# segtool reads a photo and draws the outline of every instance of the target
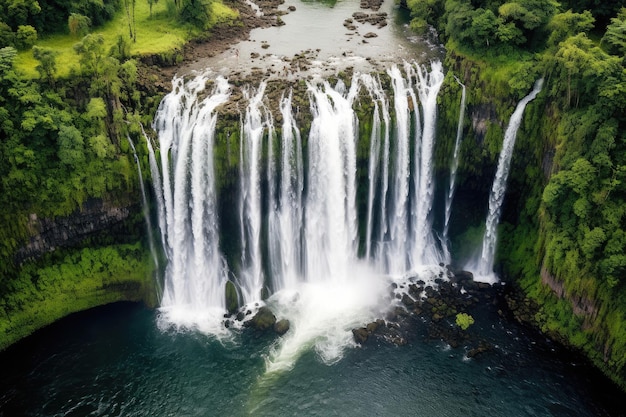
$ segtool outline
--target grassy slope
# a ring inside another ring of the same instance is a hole
[[[150,18],[149,6],[147,1],[140,1],[136,3],[135,16],[137,31],[137,41],[131,45],[131,55],[136,56],[158,54],[181,48],[185,42],[199,34],[197,30],[180,24],[175,17],[168,10],[167,2],[163,1],[159,2],[153,6],[153,14]],[[71,67],[78,69],[78,62],[73,47],[81,38],[66,34],[56,34],[41,39],[37,42],[37,46],[50,48],[60,53],[57,57],[58,76],[62,77],[69,76]],[[128,34],[128,20],[125,12],[123,9],[118,12],[113,20],[100,27],[93,29],[92,33],[102,35],[105,40],[105,49],[108,50],[115,42],[118,36]],[[211,25],[238,18],[238,12],[226,6],[220,0],[216,0],[211,3]],[[34,78],[39,77],[35,68],[39,63],[34,59],[31,50],[19,52],[16,61],[16,67],[25,75]]]

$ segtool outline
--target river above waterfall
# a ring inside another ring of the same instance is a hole
[[[221,342],[197,332],[162,332],[156,325],[157,312],[132,304],[116,304],[71,316],[41,331],[0,354],[3,376],[0,380],[0,416],[390,416],[595,416],[624,416],[620,404],[621,393],[596,374],[591,368],[544,339],[531,335],[487,309],[475,314],[476,322],[468,332],[484,335],[496,348],[492,351],[468,360],[465,347],[451,348],[441,341],[427,338],[419,323],[406,346],[371,343],[349,351],[342,360],[332,365],[323,364],[313,350],[304,354],[290,372],[265,375],[265,363],[275,339],[266,335],[248,332],[234,334],[231,340]]]
[[[294,80],[334,75],[338,72],[349,68],[359,71],[385,70],[394,63],[414,60],[426,62],[432,59],[442,59],[443,47],[437,43],[435,36],[416,36],[408,27],[408,11],[402,10],[391,0],[382,1],[379,8],[362,8],[359,0],[342,0],[316,1],[286,0],[278,8],[281,19],[284,25],[254,29],[247,40],[234,45],[222,53],[210,58],[199,59],[191,66],[184,68],[182,72],[192,70],[204,72],[209,68],[216,74],[225,76],[246,75],[256,71],[269,79],[277,78]]]

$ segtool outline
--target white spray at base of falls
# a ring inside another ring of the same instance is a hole
[[[267,302],[278,317],[290,319],[291,327],[268,357],[268,370],[287,369],[304,350],[313,347],[325,362],[339,360],[345,347],[355,344],[350,330],[381,316],[384,309],[389,308],[389,283],[418,277],[428,283],[441,272],[433,272],[442,258],[431,224],[434,185],[433,170],[437,96],[444,78],[441,63],[435,62],[428,71],[424,66],[406,63],[402,69],[394,66],[387,71],[393,88],[393,99],[385,90],[379,78],[355,72],[348,88],[341,80],[334,86],[328,82],[306,83],[310,109],[310,128],[304,141],[299,128],[291,94],[283,93],[274,115],[270,110],[272,97],[266,90],[272,91],[264,81],[256,88],[243,88],[239,143],[239,180],[230,181],[238,186],[237,195],[229,198],[238,206],[222,207],[230,225],[237,218],[240,232],[219,230],[217,193],[213,163],[213,145],[219,106],[229,101],[230,87],[224,78],[216,78],[212,92],[203,92],[209,80],[201,76],[186,83],[175,78],[172,92],[162,100],[154,125],[160,139],[160,162],[151,150],[151,167],[159,208],[159,224],[168,261],[161,312],[163,326],[191,328],[219,336],[229,333],[224,324],[226,282],[231,273],[246,310]],[[359,143],[359,122],[355,110],[368,95],[374,103],[369,147]],[[220,233],[238,241],[228,247],[241,249],[239,260],[230,252],[228,259],[237,265],[228,265],[219,249]],[[369,167],[357,167],[357,151],[370,155]],[[225,319],[233,326],[241,325],[233,317]],[[269,290],[269,299],[261,301],[264,289]],[[357,193],[367,196],[357,205]],[[274,127],[274,116],[283,124]],[[358,234],[367,233],[367,243]]]
[[[455,79],[462,89],[461,94],[461,99],[455,144],[450,170],[449,187],[445,200],[444,226],[442,236],[444,251],[444,256],[447,263],[451,261],[450,252],[448,246],[449,237],[448,236],[450,219],[452,208],[452,202],[454,197],[456,186],[456,176],[459,164],[460,147],[462,139],[463,128],[463,124],[465,116],[466,88],[455,75]]]
[[[505,134],[501,151],[499,157],[496,173],[489,198],[489,207],[480,257],[465,268],[474,273],[474,280],[483,282],[494,283],[499,281],[493,270],[497,240],[497,227],[499,222],[503,204],[512,155],[518,130],[527,104],[535,98],[541,90],[543,83],[543,79],[539,79],[535,84],[533,90],[519,102],[509,121]]]

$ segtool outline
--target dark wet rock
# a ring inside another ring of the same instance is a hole
[[[361,0],[360,3],[360,8],[365,9],[370,9],[375,11],[379,10],[384,0]]]
[[[295,11],[296,11],[296,7],[292,5],[291,4],[288,8],[288,10],[292,12]]]
[[[463,283],[469,281],[473,281],[473,275],[471,272],[467,271],[454,271],[452,276],[450,280],[454,283]]]
[[[276,322],[276,318],[272,311],[266,306],[261,306],[252,319],[246,322],[246,326],[259,330],[264,331],[269,329],[273,327]]]
[[[227,310],[230,314],[234,314],[239,308],[237,289],[232,281],[227,281],[225,288],[225,292],[226,306]]]
[[[290,328],[290,324],[289,320],[285,319],[284,319],[277,321],[274,325],[274,331],[279,335],[284,335]]]
[[[491,345],[481,341],[477,347],[469,350],[466,355],[469,358],[473,358],[479,355],[489,351],[493,349]]]
[[[362,344],[366,342],[369,336],[369,333],[365,327],[360,327],[362,328],[353,329],[352,331],[355,342]]]
[[[261,48],[266,49],[270,47],[271,46],[267,43],[263,43],[261,46]]]
[[[378,36],[377,34],[372,32],[369,32],[364,35],[365,38],[373,38]]]
[[[401,300],[404,305],[408,307],[412,307],[415,303],[415,301],[406,293],[402,295],[402,299]]]

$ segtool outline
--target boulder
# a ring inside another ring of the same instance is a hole
[[[236,313],[239,307],[238,296],[236,287],[232,281],[226,281],[225,292],[226,306],[228,313],[232,314]]]
[[[453,277],[451,278],[451,282],[456,283],[460,283],[468,281],[473,281],[473,275],[471,272],[467,271],[459,270],[461,271],[456,271],[453,273]]]
[[[273,327],[276,322],[276,318],[272,311],[266,306],[262,306],[254,316],[254,317],[247,322],[246,321],[246,325],[255,329],[263,331],[267,330]]]
[[[277,321],[274,325],[274,331],[279,335],[284,335],[290,328],[290,324],[289,320],[285,319],[284,319]]]
[[[361,328],[357,328],[352,330],[353,336],[356,343],[362,344],[368,340],[369,334],[366,328],[362,327]]]

